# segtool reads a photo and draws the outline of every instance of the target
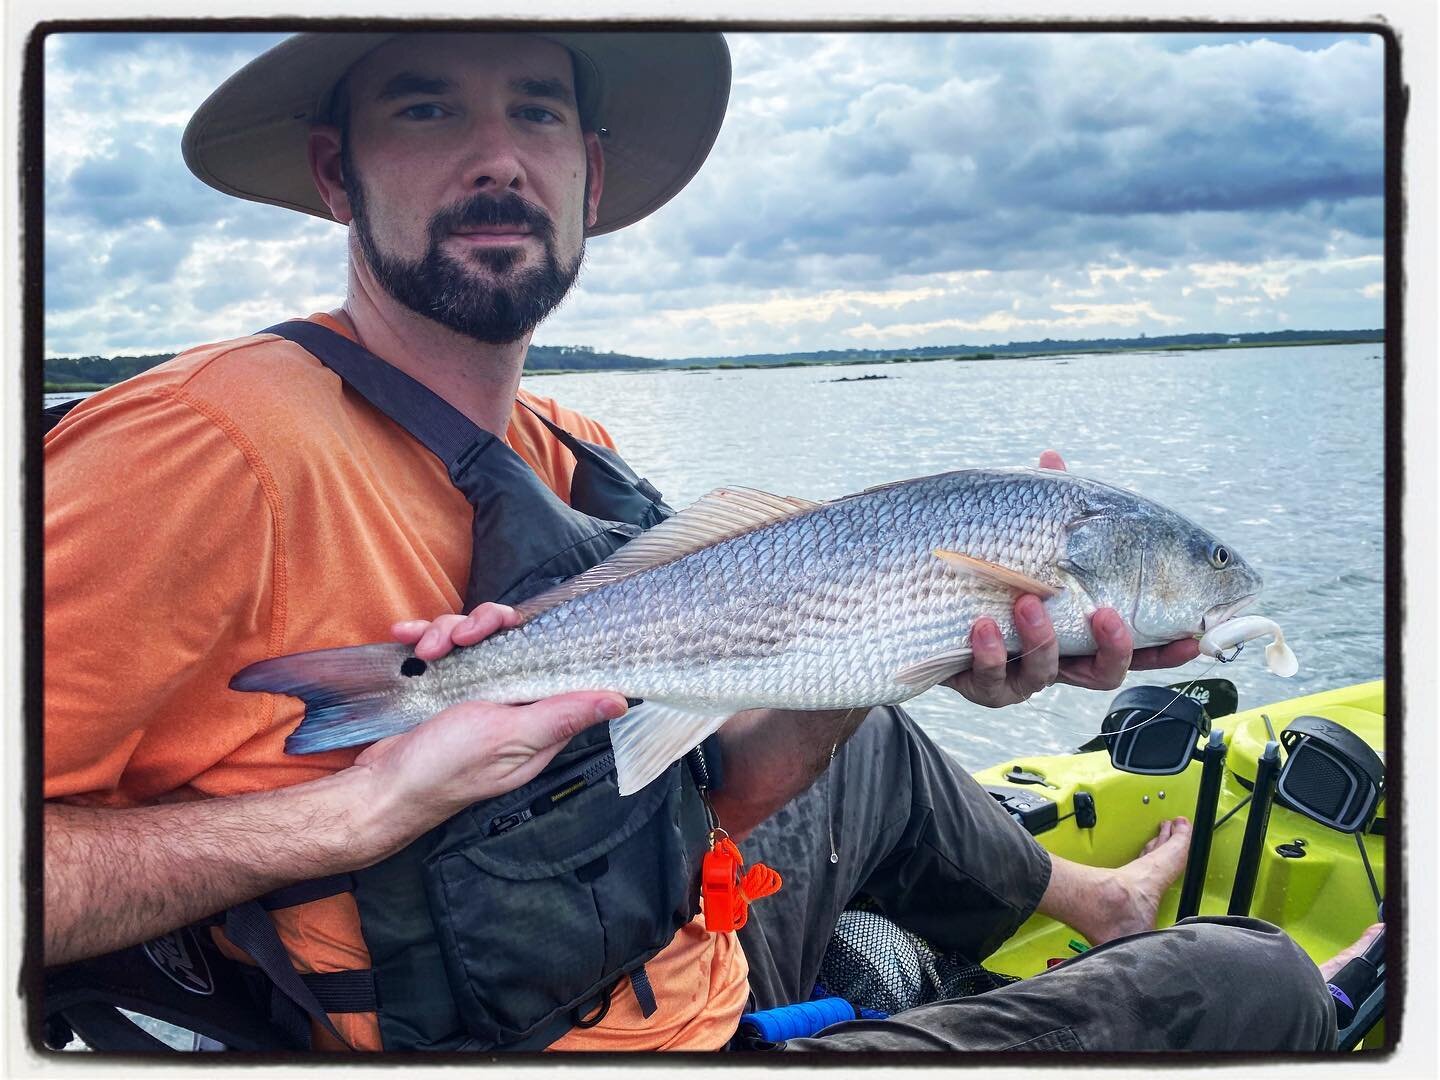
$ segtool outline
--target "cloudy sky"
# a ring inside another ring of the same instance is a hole
[[[706,165],[684,193],[640,224],[592,241],[580,287],[534,338],[663,358],[859,347],[880,348],[1188,332],[1377,327],[1383,324],[1383,41],[1375,36],[1322,34],[733,34],[728,35],[735,75],[728,120]],[[246,333],[285,317],[337,306],[344,293],[344,229],[315,218],[222,196],[191,177],[180,158],[180,134],[191,111],[226,76],[283,34],[53,34],[45,44],[45,354],[151,354]]]

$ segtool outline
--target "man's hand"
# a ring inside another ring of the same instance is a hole
[[[628,706],[624,697],[614,692],[565,693],[526,705],[500,705],[476,700],[453,705],[411,731],[374,743],[356,758],[356,767],[370,771],[375,792],[399,816],[394,826],[404,833],[429,827],[475,802],[511,791],[537,776],[569,740],[592,725],[622,716]],[[393,624],[391,633],[400,641],[414,646],[416,655],[429,663],[449,653],[454,647],[472,645],[501,630],[518,625],[520,619],[513,608],[487,602],[467,615],[444,614],[431,621],[413,620]]]
[[[1090,626],[1098,648],[1095,655],[1060,659],[1052,622],[1040,598],[1026,594],[1016,599],[1013,610],[1022,655],[1010,664],[998,624],[991,618],[978,619],[971,630],[972,668],[947,680],[946,684],[977,704],[999,707],[1017,703],[1057,682],[1100,690],[1117,689],[1128,671],[1181,666],[1198,655],[1198,642],[1188,639],[1134,652],[1132,635],[1119,614],[1110,608],[1100,608],[1091,615]],[[1039,468],[1065,470],[1065,461],[1056,451],[1047,449],[1040,457]]]
[[[443,614],[432,620],[408,620],[395,623],[391,628],[392,635],[401,643],[412,645],[418,658],[431,662],[447,654],[455,647],[473,645],[493,634],[519,625],[520,617],[513,607],[496,603],[484,603],[475,608],[469,615]]]

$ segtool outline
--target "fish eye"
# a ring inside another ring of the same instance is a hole
[[[1223,569],[1227,567],[1231,560],[1231,555],[1226,547],[1218,543],[1212,545],[1210,549],[1209,556],[1212,565],[1218,569]]]

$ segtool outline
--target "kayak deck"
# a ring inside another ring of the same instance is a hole
[[[1036,834],[1037,841],[1055,855],[1092,866],[1116,867],[1138,856],[1163,820],[1180,816],[1193,819],[1202,766],[1197,758],[1181,773],[1168,776],[1135,775],[1115,770],[1104,750],[1095,752],[1018,758],[975,773],[977,780],[995,792],[1013,792],[1033,803],[1037,794],[1054,801],[1060,821]],[[1326,828],[1276,802],[1272,809],[1249,915],[1282,926],[1318,964],[1355,941],[1377,918],[1376,903],[1354,836]],[[1299,715],[1320,716],[1348,727],[1384,757],[1384,682],[1376,681],[1267,705],[1213,720],[1229,747],[1217,812],[1217,820],[1199,914],[1225,915],[1238,861],[1248,805],[1228,817],[1247,797],[1267,738],[1266,714],[1277,735]],[[1075,956],[1071,941],[1088,944],[1078,931],[1036,913],[985,964],[989,969],[1025,978],[1045,971],[1048,959]],[[1374,822],[1363,835],[1374,876],[1383,890],[1385,803],[1382,799]],[[1177,880],[1162,900],[1156,925],[1163,927],[1174,923],[1181,885]],[[1074,813],[1079,793],[1094,799],[1094,826],[1081,828]],[[1011,783],[1005,775],[1015,768],[1045,779],[1044,785]],[[1376,1046],[1383,1033],[1378,1025],[1365,1042]],[[1291,858],[1276,850],[1289,844]]]

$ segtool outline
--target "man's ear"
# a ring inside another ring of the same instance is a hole
[[[310,171],[318,192],[334,218],[340,223],[348,225],[353,218],[345,189],[341,157],[341,137],[338,127],[330,125],[314,125],[308,134],[307,149]]]
[[[600,137],[597,132],[586,132],[584,136],[587,164],[587,182],[585,222],[587,229],[594,226],[598,218],[598,210],[603,190],[605,164],[603,149]]]

